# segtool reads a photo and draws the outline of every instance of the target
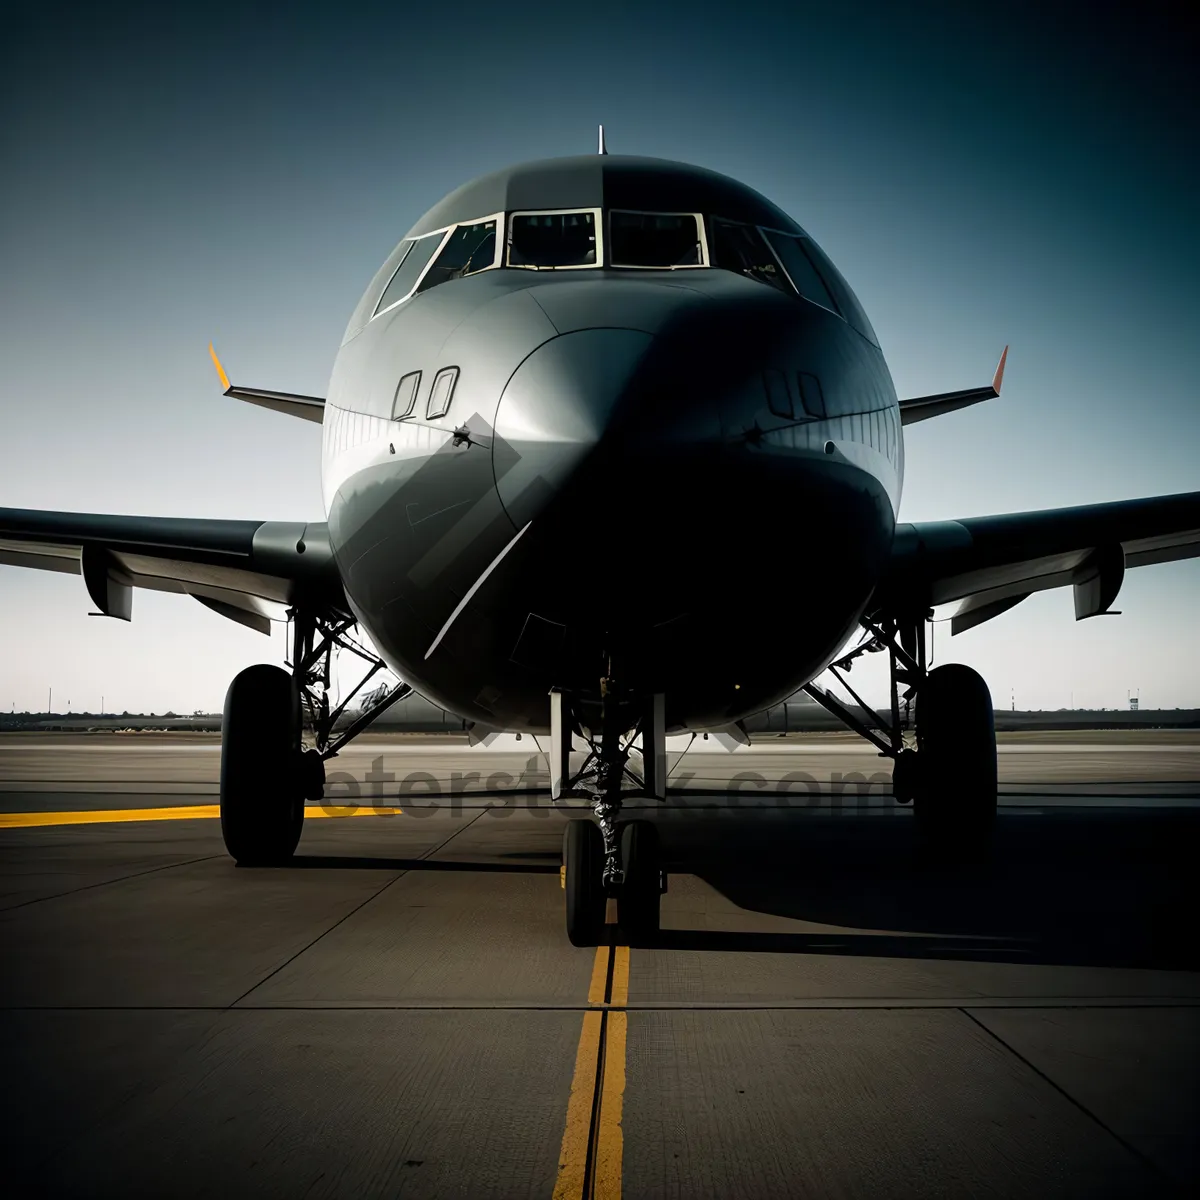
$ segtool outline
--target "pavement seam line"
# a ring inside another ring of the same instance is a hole
[[[1120,1145],[1154,1174],[1174,1186],[1178,1186],[1178,1181],[1168,1174],[1164,1169],[1113,1129],[1095,1113],[1014,1047],[1008,1041],[965,1008],[960,1006],[959,1011],[1006,1051],[1011,1054]]]
[[[16,904],[0,907],[0,912],[10,912],[27,906],[77,894],[83,891],[103,887],[141,877],[154,873],[223,857],[219,854],[202,856],[174,863],[165,864],[112,879],[88,884],[62,892],[26,900]]]
[[[406,869],[399,872],[374,892],[271,971],[228,1005],[228,1009],[233,1009],[260,987],[314,946],[321,940],[389,889],[410,871]],[[424,853],[418,856],[418,861],[428,859],[476,822],[482,814],[482,810],[464,826]]]
[[[299,1002],[286,1004],[261,1004],[244,1006],[234,1010],[223,1004],[45,1004],[0,1004],[0,1012],[81,1012],[104,1011],[118,1012],[199,1011],[252,1013],[274,1011],[305,1012],[548,1012],[583,1013],[602,1010],[590,1004],[524,1004],[478,1003],[363,1004]],[[713,1015],[742,1013],[831,1011],[836,1012],[916,1012],[962,1010],[962,1003],[946,1004],[816,1005],[707,1006],[694,1004],[669,1006],[640,1004],[623,1007],[610,1006],[610,1011],[639,1012],[702,1012]],[[1200,1009],[1200,1002],[1191,1001],[1161,1004],[1088,1004],[1051,1005],[1037,1004],[971,1006],[992,1011],[1035,1011],[1039,1008],[1057,1012],[1077,1009],[1104,1011],[1112,1008],[1163,1009]]]

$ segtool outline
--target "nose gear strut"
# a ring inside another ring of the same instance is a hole
[[[593,809],[602,834],[604,851],[603,886],[606,894],[615,894],[624,879],[616,820],[621,810],[621,785],[628,755],[629,743],[622,745],[616,717],[617,705],[617,689],[611,673],[611,659],[608,661],[608,672],[600,681],[601,711],[601,734]]]
[[[631,794],[666,793],[658,763],[666,757],[662,697],[655,697],[648,718],[637,721],[631,731],[626,727],[629,711],[626,695],[613,673],[611,660],[606,660],[606,672],[599,681],[600,711],[597,731],[585,731],[570,720],[568,701],[562,693],[551,693],[551,729],[552,798],[558,799],[570,792],[589,800],[595,820],[571,820],[564,840],[563,873],[569,939],[576,945],[595,945],[603,926],[603,909],[609,897],[618,900],[619,923],[627,937],[642,939],[657,933],[659,900],[663,888],[657,848],[657,834],[651,822],[619,820],[626,777],[635,785]],[[582,767],[573,774],[569,771],[569,747],[573,727],[587,739],[590,748]],[[639,733],[642,739],[646,778],[639,778],[629,765],[630,752]],[[578,826],[587,826],[600,834],[597,838]]]

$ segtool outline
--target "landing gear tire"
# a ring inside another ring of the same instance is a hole
[[[603,887],[604,852],[601,831],[592,821],[585,819],[569,820],[564,833],[563,855],[566,925],[568,938],[573,946],[590,947],[599,945],[604,924],[606,902]]]
[[[993,705],[986,683],[978,673],[962,664],[947,664],[931,671],[922,682],[917,695],[916,728],[921,783],[914,798],[914,820],[926,847],[940,859],[951,863],[978,860],[987,854],[994,829],[997,804],[997,763]]]
[[[661,891],[660,858],[657,828],[650,822],[636,820],[622,823],[619,830],[621,857],[624,875],[618,899],[618,924],[631,946],[651,942],[659,932]]]
[[[222,833],[227,851],[241,866],[267,866],[285,863],[292,857],[300,837],[304,814],[304,782],[301,772],[301,717],[299,693],[290,674],[278,667],[264,663],[246,668],[235,677],[227,692],[223,716],[220,785],[220,809]]]

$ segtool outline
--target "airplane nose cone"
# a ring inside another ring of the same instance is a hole
[[[590,328],[557,336],[534,351],[513,374],[502,394],[496,415],[493,461],[499,495],[511,520],[519,527],[527,523],[564,484],[603,439],[653,340],[650,333],[627,329]]]

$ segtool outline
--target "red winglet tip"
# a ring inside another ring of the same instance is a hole
[[[1006,344],[1000,358],[992,383],[992,389],[998,397],[1000,393],[1006,362],[1007,355],[1009,347]]]

